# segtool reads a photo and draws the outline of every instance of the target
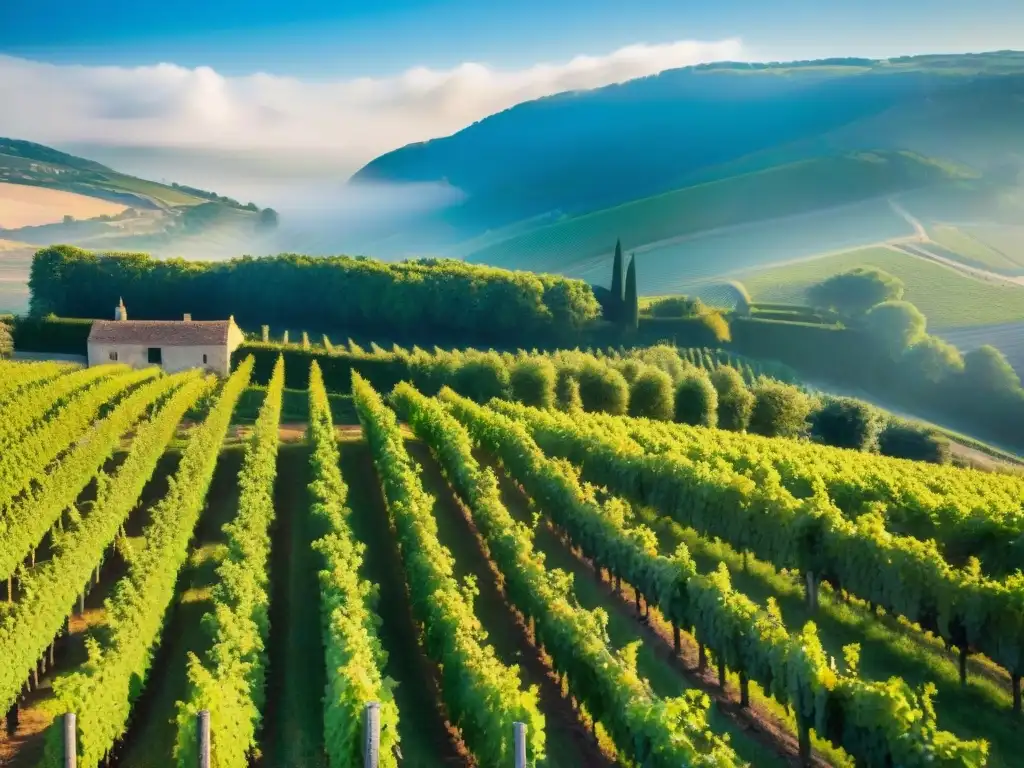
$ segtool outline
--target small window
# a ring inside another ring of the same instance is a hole
[[[158,365],[162,364],[162,352],[161,348],[148,348],[148,361],[150,364],[154,364]]]
[[[118,359],[118,352],[116,351],[110,351],[109,354],[109,359],[112,361],[117,361]]]
[[[205,354],[203,354],[202,359],[203,364],[207,364],[207,355]]]

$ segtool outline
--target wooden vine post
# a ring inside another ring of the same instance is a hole
[[[198,714],[198,738],[199,742],[198,757],[199,768],[211,768],[212,763],[211,748],[211,735],[210,710],[201,710]]]
[[[378,768],[379,762],[380,712],[380,703],[374,701],[367,704],[364,711],[364,768]]]
[[[514,764],[515,768],[526,768],[527,764],[526,749],[526,725],[521,722],[515,722],[513,726],[514,736],[514,751],[515,759]]]
[[[68,712],[64,715],[63,722],[63,736],[64,768],[76,768],[77,764],[77,748],[76,717],[75,713]]]

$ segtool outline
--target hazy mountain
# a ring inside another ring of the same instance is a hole
[[[1003,52],[974,55],[912,57],[883,61],[851,59],[764,65],[718,64],[682,69],[591,91],[562,94],[516,106],[447,137],[404,147],[375,159],[352,177],[354,182],[442,182],[465,193],[465,201],[444,214],[445,222],[465,237],[535,217],[573,216],[686,186],[810,158],[861,150],[903,150],[961,164],[982,173],[1014,176],[1024,144],[1024,54]]]

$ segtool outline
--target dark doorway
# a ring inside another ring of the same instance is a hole
[[[161,348],[148,348],[148,363],[153,364],[162,365],[162,352]]]

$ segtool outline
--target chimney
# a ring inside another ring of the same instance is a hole
[[[115,321],[126,321],[128,318],[127,311],[123,301],[123,298],[119,298],[119,305],[115,309],[114,317]]]
[[[190,313],[184,313],[183,317],[183,321],[186,322],[190,322],[192,321],[192,317]]]

